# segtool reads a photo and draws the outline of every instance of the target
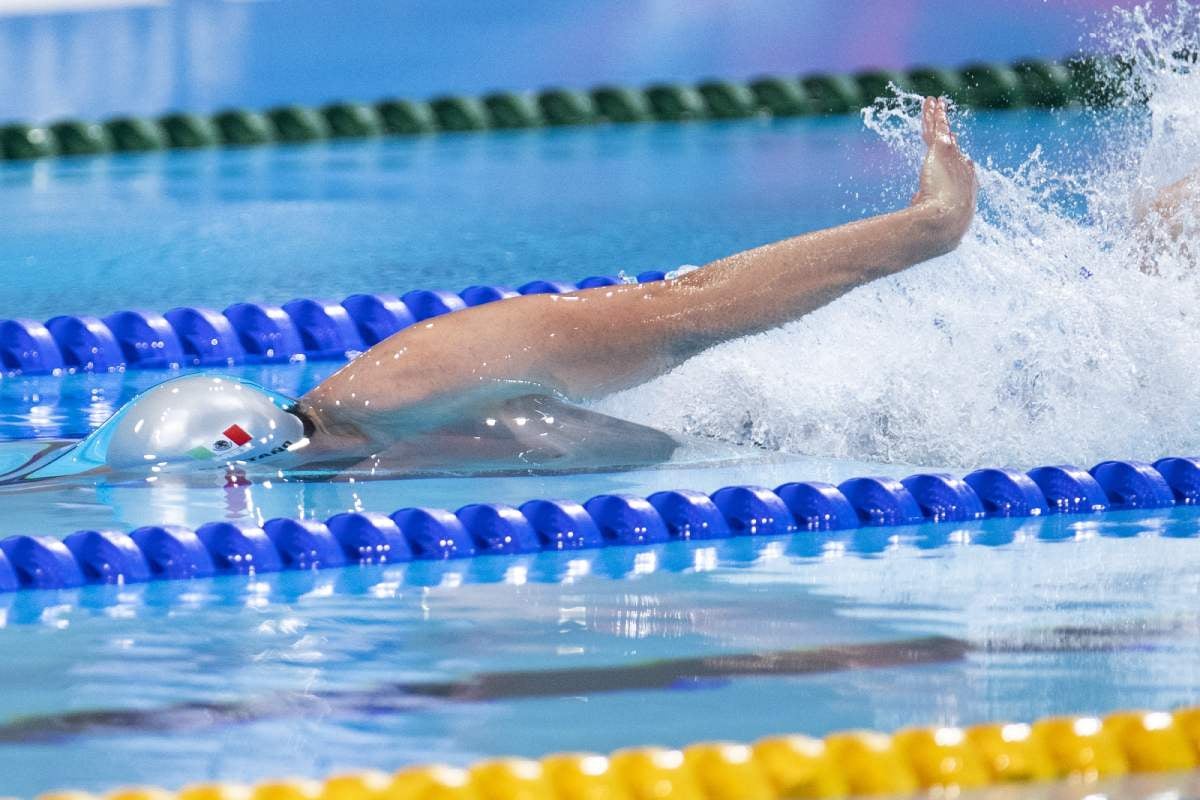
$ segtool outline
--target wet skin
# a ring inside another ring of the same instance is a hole
[[[974,215],[977,186],[973,163],[960,151],[947,121],[945,101],[927,97],[922,106],[923,136],[928,148],[913,202],[904,209],[736,253],[673,280],[513,298],[425,321],[380,342],[301,398],[298,409],[313,424],[307,447],[290,455],[302,464],[351,463],[368,468],[374,463],[418,463],[436,451],[440,460],[460,463],[602,461],[626,424],[592,414],[590,423],[557,430],[553,446],[544,447],[515,421],[531,398],[551,398],[566,402],[586,401],[642,383],[716,344],[783,325],[827,304],[853,289],[955,249]],[[626,459],[644,445],[643,461],[661,458],[664,443],[648,429],[631,425],[619,454]]]

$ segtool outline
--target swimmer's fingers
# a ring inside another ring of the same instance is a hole
[[[975,164],[961,149],[956,135],[951,128],[948,120],[946,100],[939,100],[941,108],[940,116],[942,125],[942,133],[938,135],[944,136],[944,141],[948,143],[953,149],[959,160],[973,173]]]
[[[956,141],[950,128],[946,110],[946,101],[939,97],[936,101],[934,113],[934,137],[940,141],[956,145]]]
[[[946,121],[946,132],[949,138],[950,143],[955,146],[956,150],[958,147],[958,142],[957,137],[950,125],[948,119],[948,114],[946,101],[942,99],[943,117]]]
[[[949,125],[946,102],[943,98],[925,97],[922,103],[922,137],[927,146],[932,147],[937,143],[948,144],[957,147],[957,141]]]
[[[934,119],[934,113],[936,106],[936,99],[932,97],[925,97],[922,102],[922,137],[927,146],[932,146],[935,126]]]

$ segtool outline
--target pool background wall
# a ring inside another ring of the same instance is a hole
[[[1134,2],[1105,0],[935,2],[728,0],[642,0],[613,4],[536,0],[514,6],[494,0],[450,5],[429,0],[360,0],[351,6],[326,0],[47,0],[1,0],[0,11],[0,119],[47,121],[56,117],[160,113],[174,108],[208,112],[230,104],[263,107],[292,102],[315,104],[348,97],[372,98],[397,93],[421,98],[439,93],[480,93],[499,88],[532,89],[549,85],[631,84],[777,73],[905,67],[920,61],[948,65],[977,60],[1010,60],[1028,56],[1057,58],[1088,46],[1081,37],[1102,11]]]

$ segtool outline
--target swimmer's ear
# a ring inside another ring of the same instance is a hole
[[[312,419],[303,409],[300,403],[296,403],[284,409],[287,412],[297,417],[301,422],[304,437],[310,438],[315,434],[316,428],[315,424]]]

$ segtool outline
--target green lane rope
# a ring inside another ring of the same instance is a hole
[[[977,62],[954,70],[921,65],[905,71],[873,69],[851,74],[819,73],[800,77],[766,76],[745,83],[709,79],[694,86],[661,82],[641,89],[601,85],[585,92],[552,87],[530,95],[498,90],[479,98],[443,94],[426,102],[389,98],[373,103],[335,102],[316,109],[297,105],[281,106],[261,112],[233,107],[210,115],[171,113],[157,118],[119,117],[100,123],[65,119],[42,126],[16,122],[0,126],[0,160],[27,160],[62,155],[86,155],[224,146],[240,147],[274,143],[302,143],[334,138],[363,138],[383,135],[406,136],[431,133],[523,129],[603,123],[739,119],[755,116],[782,117],[852,113],[887,93],[890,84],[918,94],[948,96],[963,106],[982,109],[1057,108],[1074,105],[1107,106],[1120,100],[1129,64],[1106,58],[1079,56],[1061,62],[1027,59],[1010,64]]]

